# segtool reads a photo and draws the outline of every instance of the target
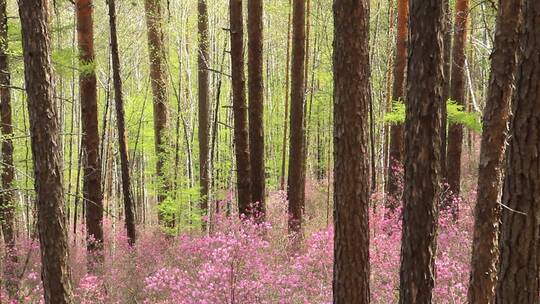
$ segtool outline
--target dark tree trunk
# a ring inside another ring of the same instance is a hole
[[[164,44],[164,36],[162,26],[162,0],[145,0],[145,10],[147,29],[148,45],[150,65],[150,75],[153,100],[153,111],[155,151],[157,159],[156,163],[157,195],[158,204],[164,202],[170,190],[170,183],[167,172],[166,165],[168,153],[169,138],[168,135],[168,98],[167,91],[166,60],[166,56]],[[160,211],[158,215],[160,223],[163,223],[163,217]],[[165,223],[169,226],[173,223]]]
[[[405,179],[400,279],[400,303],[431,303],[435,276],[436,235],[437,231],[438,205],[440,190],[440,144],[442,93],[443,43],[442,39],[443,23],[443,6],[441,0],[411,0],[409,59],[408,63],[406,121],[405,126]]]
[[[3,192],[0,196],[0,228],[2,231],[6,248],[6,260],[11,262],[6,267],[5,272],[7,280],[7,288],[11,296],[14,296],[17,290],[17,282],[15,282],[14,271],[13,267],[17,260],[15,250],[15,205],[13,188],[13,184],[15,173],[13,159],[14,148],[12,138],[13,134],[12,113],[11,105],[10,74],[8,51],[8,34],[7,9],[7,0],[0,0],[0,115],[1,133],[3,137],[1,151],[2,155],[1,174]]]
[[[468,29],[467,29],[469,9],[469,0],[456,0],[456,9],[452,55],[452,60],[450,94],[450,99],[465,107],[465,62],[466,58],[465,51],[465,47],[467,40]],[[461,159],[463,140],[463,126],[459,124],[451,124],[449,127],[448,140],[447,163],[447,181],[453,194],[459,195],[460,191]],[[449,206],[454,209],[457,206]]]
[[[444,61],[443,70],[444,74],[443,95],[443,100],[445,104],[441,108],[442,115],[441,120],[441,177],[446,178],[446,163],[447,141],[447,110],[446,103],[449,98],[450,91],[451,75],[452,32],[452,22],[450,4],[450,0],[443,0],[444,14],[443,20],[444,26],[444,31],[443,35],[444,43]]]
[[[78,36],[79,58],[81,69],[79,77],[81,111],[82,133],[83,165],[84,169],[83,180],[83,196],[86,208],[87,245],[89,270],[103,262],[102,248],[103,244],[103,199],[101,185],[101,165],[99,144],[98,115],[96,76],[94,67],[95,61],[93,30],[93,0],[76,0],[77,32]]]
[[[540,303],[540,286],[539,275],[540,249],[539,245],[540,225],[540,162],[538,155],[540,144],[539,124],[540,120],[540,54],[540,42],[538,29],[540,28],[540,3],[536,0],[527,0],[523,9],[523,28],[520,38],[520,56],[518,69],[516,73],[516,88],[517,92],[512,109],[513,115],[505,183],[502,202],[507,208],[502,208],[502,217],[500,251],[500,265],[496,296],[496,303]]]
[[[370,303],[369,278],[370,274],[369,257],[369,198],[370,194],[368,158],[368,107],[371,101],[370,82],[369,43],[369,0],[354,1],[336,0],[334,4],[334,127],[335,174],[334,187],[334,224],[335,228],[333,294],[334,303]]]
[[[206,0],[198,0],[198,42],[199,46],[198,55],[198,88],[199,92],[198,99],[199,111],[198,109],[199,129],[199,143],[200,181],[201,193],[200,208],[203,216],[207,215],[208,211],[209,179],[209,91],[209,46],[208,17],[207,4]],[[203,228],[207,225],[203,224]]]
[[[398,0],[398,16],[397,27],[396,50],[393,75],[393,82],[392,101],[404,101],[404,90],[407,62],[407,51],[409,8],[409,0]],[[387,175],[387,185],[386,192],[392,198],[390,208],[395,209],[400,200],[399,185],[398,177],[396,173],[395,168],[402,165],[404,145],[403,142],[404,136],[402,124],[391,125],[389,156],[389,163]]]
[[[290,71],[290,65],[291,57],[290,59],[291,31],[291,10],[292,12],[291,3],[292,0],[289,0],[288,16],[287,35],[286,65],[285,78],[285,91],[284,112],[283,129],[281,169],[280,184],[280,188],[282,191],[285,190],[286,170],[286,150],[288,126],[289,112],[289,105]]]
[[[299,233],[301,228],[304,205],[305,179],[304,162],[305,155],[304,150],[304,136],[303,107],[305,94],[304,87],[305,31],[305,0],[293,0],[293,15],[292,20],[293,28],[292,39],[291,90],[290,144],[289,153],[288,188],[287,194],[289,203],[288,211],[289,213],[289,233]]]
[[[116,109],[117,130],[118,136],[121,167],[121,175],[122,191],[124,203],[125,219],[128,241],[131,246],[135,245],[136,239],[135,212],[135,207],[133,197],[131,190],[131,185],[130,168],[128,156],[128,150],[127,133],[125,127],[125,121],[122,86],[121,71],[119,55],[116,22],[116,15],[115,0],[108,0],[110,35],[111,56],[112,58],[113,79],[114,93]]]
[[[25,74],[25,84],[28,97],[27,101],[30,123],[31,144],[32,148],[37,206],[38,211],[37,220],[40,242],[42,269],[42,278],[45,303],[55,304],[72,303],[72,290],[70,278],[68,239],[64,214],[64,202],[62,158],[62,152],[59,147],[60,139],[59,133],[60,129],[57,110],[54,102],[51,52],[46,0],[18,0],[21,21],[23,50]]]
[[[249,107],[249,142],[251,165],[252,193],[252,200],[257,203],[256,207],[254,211],[264,216],[265,206],[264,202],[265,196],[265,180],[264,147],[264,123],[263,116],[264,112],[263,61],[263,0],[248,0],[248,65]]]
[[[239,213],[245,215],[249,215],[249,206],[251,202],[251,185],[249,144],[247,114],[244,66],[243,15],[242,0],[229,0],[230,16],[231,52],[231,66],[233,98],[234,120],[234,130],[235,152],[237,167],[237,177],[238,199]]]
[[[483,121],[483,130],[480,154],[480,160],[475,215],[474,238],[472,248],[471,273],[468,294],[469,303],[489,304],[495,302],[495,290],[497,279],[497,272],[500,211],[500,196],[504,169],[503,165],[507,136],[507,130],[514,87],[514,77],[516,69],[520,18],[523,0],[501,1],[499,3],[494,49],[491,58],[491,76]]]

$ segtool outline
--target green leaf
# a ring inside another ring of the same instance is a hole
[[[460,124],[469,129],[478,133],[482,133],[482,128],[481,117],[478,113],[465,111],[463,106],[452,100],[448,100],[447,105],[448,124]],[[391,125],[396,124],[404,123],[406,115],[406,107],[403,101],[394,101],[392,111],[384,115],[384,122]]]

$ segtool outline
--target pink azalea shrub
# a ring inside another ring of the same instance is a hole
[[[77,238],[70,234],[70,242],[73,289],[76,303],[231,303],[332,303],[333,243],[332,221],[325,198],[324,187],[314,187],[310,191],[321,191],[315,194],[308,193],[308,206],[311,210],[305,224],[305,233],[300,250],[293,253],[287,234],[287,206],[283,192],[272,193],[268,201],[267,221],[263,223],[240,219],[235,215],[228,217],[222,214],[215,216],[211,234],[203,234],[195,229],[174,237],[165,235],[156,227],[139,227],[138,241],[134,248],[129,247],[121,224],[105,220],[105,264],[94,274],[87,273],[84,228],[79,228]],[[459,204],[459,216],[456,220],[450,211],[441,210],[436,267],[437,279],[433,297],[435,303],[465,303],[469,269],[469,260],[473,218],[471,208],[475,193],[471,190],[464,199],[455,199],[449,196],[450,204]],[[399,273],[401,230],[400,209],[392,213],[384,208],[384,196],[377,192],[372,199],[374,205],[370,213],[370,228],[371,290],[373,303],[396,303],[399,295]],[[17,245],[16,275],[20,277],[18,297],[21,303],[41,303],[42,297],[38,240],[20,239]],[[0,290],[0,303],[8,303],[5,290]]]

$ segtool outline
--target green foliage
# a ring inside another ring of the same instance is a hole
[[[176,234],[187,229],[195,227],[200,227],[202,219],[200,210],[198,207],[200,199],[201,199],[199,187],[181,188],[170,194],[164,202],[157,206],[159,212],[163,217],[165,221],[172,221],[174,218],[175,224],[175,228],[161,227],[165,232],[171,234]]]
[[[79,67],[79,71],[81,75],[88,75],[92,74],[95,70],[96,66],[95,61],[89,61],[85,62],[80,62]]]
[[[469,112],[465,111],[463,106],[458,104],[456,101],[449,100],[447,104],[448,120],[449,124],[461,124],[469,129],[482,134],[482,128],[481,117],[478,113],[474,112]]]
[[[76,63],[78,59],[76,57],[76,52],[71,46],[66,48],[60,48],[53,51],[52,56],[52,61],[54,65],[56,72],[62,76],[70,76],[74,68],[74,63]]]
[[[471,112],[465,111],[463,106],[458,104],[456,101],[448,100],[447,104],[448,124],[460,124],[473,131],[480,133],[482,132],[482,127],[481,118],[479,114],[475,112]],[[405,104],[401,101],[393,101],[393,110],[384,116],[384,122],[390,124],[397,124],[405,122],[406,112],[406,108]]]
[[[398,124],[403,123],[405,122],[406,112],[406,108],[404,103],[400,100],[396,101],[392,101],[392,111],[387,113],[384,117],[384,121],[389,124]]]

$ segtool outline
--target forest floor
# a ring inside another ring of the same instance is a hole
[[[287,233],[287,204],[284,192],[273,191],[267,201],[267,222],[258,224],[233,217],[217,216],[210,236],[192,230],[175,237],[166,236],[156,227],[139,227],[139,239],[134,249],[128,246],[123,227],[108,220],[105,221],[105,263],[98,273],[87,274],[85,242],[80,236],[84,234],[84,227],[75,235],[70,235],[72,277],[76,303],[283,303],[332,303],[333,237],[331,211],[327,202],[326,185],[311,181],[305,190],[307,198],[303,240],[300,250],[293,252]],[[451,204],[460,208],[457,220],[446,210],[440,212],[434,303],[465,303],[469,276],[470,250],[473,222],[472,208],[475,198],[473,169],[475,165],[466,160],[463,198],[447,197]],[[370,233],[371,285],[372,303],[396,303],[398,295],[401,228],[400,212],[391,213],[384,209],[383,193],[374,193],[372,199],[373,205],[370,216]],[[42,289],[40,277],[39,244],[37,238],[18,241],[17,252],[19,258],[15,266],[19,282],[19,303],[41,303]],[[5,303],[6,294],[0,291],[0,303]]]

